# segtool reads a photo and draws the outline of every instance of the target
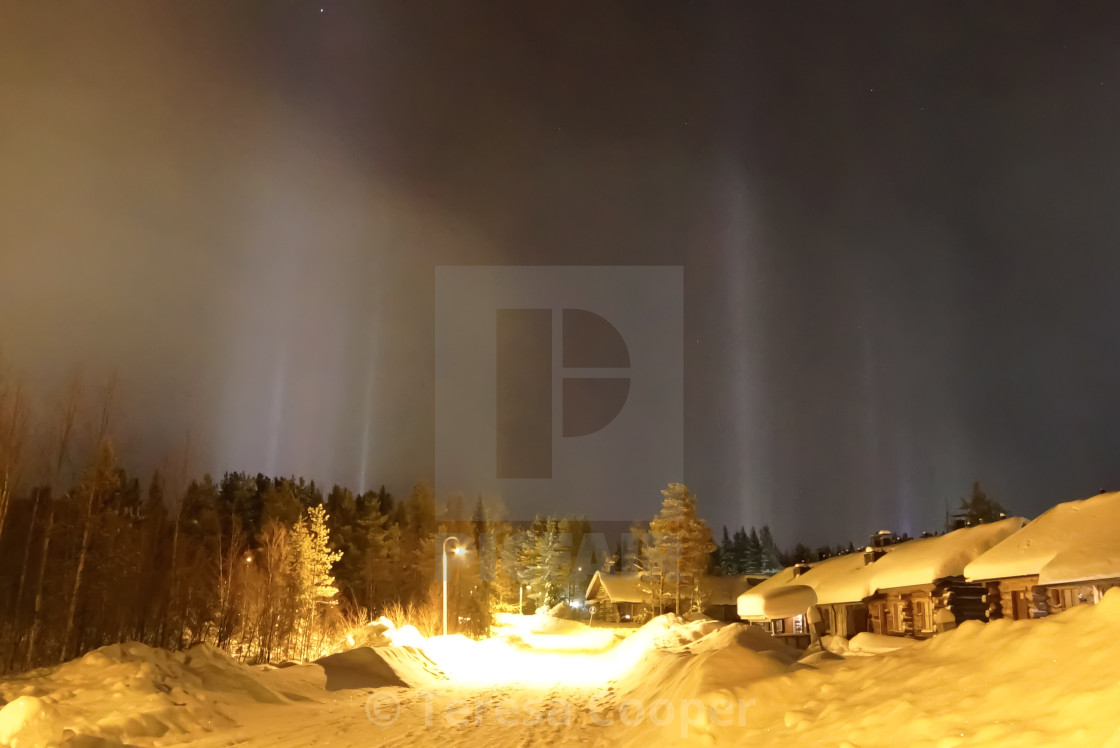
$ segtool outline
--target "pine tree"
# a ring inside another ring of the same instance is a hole
[[[765,524],[759,534],[762,573],[775,573],[781,569],[781,565],[777,548],[774,542],[769,526]]]
[[[745,536],[744,569],[747,574],[761,574],[765,573],[765,569],[762,546],[758,533],[753,525],[749,534]]]
[[[739,564],[735,547],[731,538],[728,533],[727,525],[723,525],[722,538],[719,549],[719,563],[722,573],[727,576],[739,574]]]
[[[661,492],[663,497],[661,510],[650,523],[651,542],[657,549],[662,564],[673,563],[675,567],[664,569],[671,574],[677,613],[681,613],[682,596],[687,596],[694,608],[698,604],[701,594],[701,581],[708,567],[711,551],[715,549],[710,528],[698,515],[696,509],[696,497],[682,483],[671,483]]]
[[[792,559],[793,563],[808,563],[816,560],[811,549],[803,543],[798,543],[794,548],[792,554]]]
[[[997,521],[1005,517],[1005,510],[1000,504],[990,499],[980,486],[979,482],[974,482],[970,492],[969,496],[961,499],[959,508],[957,513],[953,515],[955,519],[962,520],[968,525]]]

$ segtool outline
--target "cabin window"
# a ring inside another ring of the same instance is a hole
[[[772,621],[772,633],[776,635],[784,633],[784,620],[780,619]]]
[[[798,615],[793,618],[793,633],[798,634],[802,634],[806,633],[805,616],[803,615]]]

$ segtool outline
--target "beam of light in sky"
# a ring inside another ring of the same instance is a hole
[[[352,352],[366,347],[377,328],[354,300],[371,285],[357,261],[360,211],[351,208],[361,190],[327,140],[323,146],[312,128],[301,129],[289,124],[268,126],[242,167],[242,188],[235,199],[244,223],[227,271],[236,277],[227,328],[228,361],[223,370],[225,401],[216,442],[225,469],[304,475],[322,481],[352,482],[369,456],[353,454],[356,444],[366,450],[370,437],[361,438],[359,414],[347,404],[364,394],[366,423],[374,407],[373,394],[360,378],[347,379],[362,357]]]
[[[766,402],[761,303],[757,297],[762,280],[757,262],[760,237],[752,215],[751,199],[739,165],[723,166],[718,181],[720,213],[718,241],[725,312],[728,326],[729,372],[723,379],[729,449],[734,450],[728,463],[733,472],[724,489],[732,493],[726,499],[739,503],[739,520],[747,525],[760,524],[759,517],[768,515],[771,507],[761,505],[764,496],[770,496],[766,445],[769,440],[765,425],[770,417]]]
[[[376,352],[376,346],[372,346],[369,362],[369,369],[367,375],[368,383],[366,389],[362,411],[363,416],[362,429],[362,436],[358,458],[360,467],[359,466],[358,492],[363,493],[369,489],[368,478],[369,462],[374,450],[373,440],[374,414],[373,405],[375,394],[377,357]]]

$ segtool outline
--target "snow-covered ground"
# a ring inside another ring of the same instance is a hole
[[[109,646],[58,667],[35,671],[0,682],[0,742],[14,747],[60,745],[340,746],[417,745],[525,746],[609,745],[943,746],[1120,746],[1120,647],[1117,643],[1120,589],[1095,606],[1079,606],[1060,615],[1034,621],[971,622],[926,642],[829,639],[823,649],[804,657],[754,628],[662,617],[637,630],[589,629],[577,623],[532,617],[506,617],[497,637],[480,643],[457,637],[422,638],[410,629],[386,631],[390,645],[350,650],[307,665],[273,668],[244,667],[209,646],[175,654],[134,644]]]

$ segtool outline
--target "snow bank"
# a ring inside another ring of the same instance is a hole
[[[171,652],[136,643],[124,643],[101,648],[60,666],[32,671],[0,682],[0,703],[8,702],[0,711],[0,744],[17,748],[50,745],[81,738],[94,745],[98,740],[123,743],[197,734],[236,726],[235,712],[250,705],[283,705],[320,699],[330,690],[429,687],[446,677],[425,653],[412,647],[363,647],[325,657],[311,664],[263,669],[240,664],[216,648],[204,644],[183,652]]]
[[[684,623],[674,616],[661,616],[653,620],[620,645],[619,649],[631,648],[642,653],[624,673],[612,683],[609,691],[611,708],[605,717],[618,725],[612,729],[616,736],[614,742],[627,745],[669,745],[681,735],[703,735],[707,729],[710,706],[728,701],[733,688],[743,683],[791,672],[799,654],[757,628],[744,624],[722,624],[712,621]],[[644,714],[642,719],[633,718],[639,710]]]
[[[423,687],[446,677],[435,664],[423,651],[413,647],[364,647],[326,656],[305,667],[321,670],[325,678],[323,686],[326,690],[358,689],[377,688],[389,686],[404,687]]]
[[[905,637],[862,632],[854,636],[847,644],[847,652],[867,654],[883,654],[896,651],[917,644],[918,640]]]
[[[338,649],[352,649],[362,647],[380,647],[392,645],[392,641],[388,632],[396,628],[389,619],[382,617],[377,621],[369,623],[347,634],[343,641],[339,642]]]
[[[64,735],[61,716],[53,703],[33,696],[20,696],[0,709],[0,744],[14,748],[33,748],[58,744],[62,741]]]
[[[229,658],[225,653],[207,645],[173,653],[134,642],[106,646],[59,666],[32,671],[0,682],[0,699],[9,702],[0,713],[0,741],[15,745],[49,745],[65,733],[70,740],[78,736],[120,742],[178,734],[191,734],[234,725],[228,714],[230,705],[248,703],[284,704],[283,697],[258,681],[260,673]]]
[[[745,725],[712,727],[710,738],[721,744],[783,746],[832,745],[867,748],[904,745],[931,748],[965,745],[1035,748],[1039,746],[1099,746],[1120,744],[1120,662],[1115,623],[1120,619],[1120,590],[1112,590],[1099,605],[1078,606],[1059,615],[1037,620],[965,622],[957,629],[888,654],[848,658],[817,670],[805,669],[749,683],[732,690],[734,698],[750,704]]]

